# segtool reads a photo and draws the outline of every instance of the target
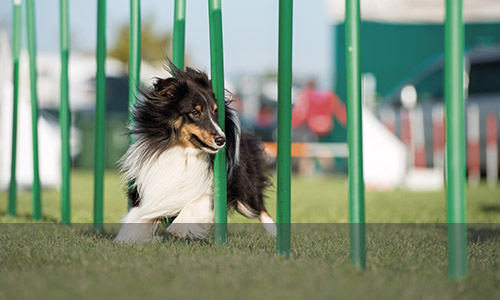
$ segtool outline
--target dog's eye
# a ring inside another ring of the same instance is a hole
[[[193,110],[190,114],[192,115],[190,116],[197,118],[201,116],[201,112],[197,110]]]

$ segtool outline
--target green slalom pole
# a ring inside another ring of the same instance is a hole
[[[30,77],[31,110],[32,114],[32,131],[33,153],[33,185],[32,189],[33,195],[33,218],[37,221],[42,219],[41,192],[39,170],[38,141],[38,111],[37,88],[37,78],[36,55],[36,36],[35,13],[35,7],[34,0],[27,0],[26,4],[27,32],[28,46]]]
[[[180,69],[185,69],[185,30],[186,8],[186,0],[175,0],[174,16],[173,37],[173,61],[174,65]],[[167,218],[167,224],[171,224],[175,218]]]
[[[360,13],[359,0],[346,0],[345,26],[346,34],[346,68],[347,90],[347,111],[348,145],[349,150],[348,163],[349,185],[349,211],[350,233],[350,256],[352,264],[359,269],[365,269],[366,265],[365,244],[365,220],[364,197],[363,165],[362,146],[362,113],[361,90],[360,55]]]
[[[133,119],[132,114],[133,108],[136,102],[138,87],[140,84],[141,51],[141,19],[140,0],[130,0],[130,14],[129,37],[129,122],[130,126],[133,126]],[[132,145],[134,141],[131,134],[129,140],[129,145]],[[130,210],[132,204],[127,198],[128,208]],[[129,182],[129,189],[133,188],[133,182]]]
[[[278,61],[278,134],[277,165],[277,255],[283,255],[288,258],[290,256],[291,234],[291,107],[292,69],[292,45],[293,17],[293,0],[279,0],[279,41],[278,50],[279,54]]]
[[[97,62],[96,85],[96,97],[95,120],[95,132],[94,136],[95,140],[94,163],[94,228],[100,231],[103,231],[103,202],[105,155],[105,128],[106,106],[106,76],[105,71],[106,49],[106,0],[98,0],[97,15]]]
[[[60,90],[60,116],[61,138],[61,154],[62,176],[62,184],[61,188],[62,196],[62,202],[61,206],[62,214],[62,223],[67,224],[71,223],[70,180],[71,165],[70,146],[70,126],[71,122],[69,102],[69,85],[68,74],[69,52],[69,42],[70,38],[69,29],[69,9],[68,0],[60,0],[60,34],[61,56],[61,67]]]
[[[447,210],[448,232],[449,272],[451,280],[459,280],[465,278],[467,274],[467,235],[466,212],[466,168],[465,113],[463,81],[464,65],[464,29],[462,0],[446,0],[445,40],[445,92],[446,126],[446,144]]]
[[[222,130],[225,131],[225,100],[224,77],[223,48],[222,19],[221,4],[221,0],[209,0],[210,41],[211,70],[212,84],[219,109],[218,112],[218,123]],[[220,245],[227,243],[227,193],[226,170],[226,149],[224,146],[216,155],[214,163],[214,204],[215,242]]]
[[[129,42],[129,116],[130,124],[132,124],[132,109],[135,104],[136,100],[137,92],[137,88],[140,83],[141,52],[141,19],[140,0],[130,0],[130,19]],[[132,135],[130,138],[130,144],[133,144]]]
[[[180,69],[184,69],[185,65],[185,30],[186,8],[186,0],[175,0],[175,10],[173,32],[173,61],[176,66]]]
[[[19,85],[19,60],[21,47],[22,27],[22,15],[21,0],[14,0],[13,5],[12,32],[12,46],[13,68],[13,105],[12,134],[11,169],[11,175],[9,189],[8,213],[11,217],[16,215],[17,189],[16,175],[17,155],[17,132]]]

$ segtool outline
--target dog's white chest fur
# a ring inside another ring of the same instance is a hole
[[[173,147],[163,153],[156,158],[146,162],[141,166],[130,166],[127,173],[132,171],[131,177],[135,178],[135,182],[140,197],[141,219],[150,220],[177,215],[184,207],[192,202],[204,197],[212,198],[213,190],[213,174],[207,154],[196,149],[179,147]],[[129,159],[133,160],[133,152]]]
[[[129,182],[135,179],[135,185],[139,194],[140,201],[139,206],[132,208],[122,220],[123,224],[115,240],[120,242],[147,241],[152,240],[156,227],[157,222],[160,218],[177,216],[174,222],[169,226],[168,231],[172,234],[182,237],[188,236],[197,237],[204,237],[208,234],[209,226],[213,221],[212,199],[213,195],[213,175],[208,155],[204,152],[193,148],[173,147],[158,156],[147,161],[141,161],[141,154],[145,153],[144,144],[137,142],[128,150],[123,163],[124,179]]]

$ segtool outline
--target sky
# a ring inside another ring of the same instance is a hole
[[[275,71],[277,67],[278,47],[278,0],[222,0],[224,55],[225,72],[228,77],[249,74],[261,74]],[[330,86],[332,53],[332,29],[327,14],[325,0],[295,0],[294,4],[293,53],[293,64],[294,76],[301,79],[313,77],[319,81],[320,85],[326,87]],[[192,66],[206,71],[210,70],[209,50],[208,0],[187,0],[186,35],[186,47]],[[70,0],[71,51],[78,51],[94,52],[96,43],[96,0]],[[40,53],[59,53],[59,0],[36,0],[37,48]],[[152,19],[158,32],[172,32],[174,0],[142,0],[141,5],[141,20]],[[112,44],[119,27],[128,22],[129,12],[129,0],[107,0],[107,26],[108,46]],[[12,7],[12,0],[0,0],[0,30],[8,30],[10,35]],[[27,39],[23,31],[23,40]]]

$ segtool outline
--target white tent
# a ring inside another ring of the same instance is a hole
[[[61,147],[59,126],[56,122],[52,122],[40,116],[38,123],[39,157],[40,178],[42,186],[59,188],[61,179],[61,174],[60,147]],[[31,119],[31,109],[30,104],[26,101],[20,101],[18,105],[17,157],[17,174],[16,178],[18,186],[22,188],[26,188],[30,187],[33,181],[33,159],[32,142]],[[4,101],[3,96],[12,96],[12,93],[2,93],[1,119],[0,144],[1,149],[0,154],[0,189],[6,189],[10,181],[11,153],[12,129],[12,101]]]
[[[0,34],[0,65],[5,67],[0,69],[0,189],[6,189],[10,181],[12,128],[12,74],[12,65],[10,57],[10,49],[7,34]],[[29,82],[20,80],[20,92],[18,105],[17,174],[16,178],[19,187],[27,187],[31,186],[33,179],[33,163],[31,125],[31,111],[29,89]],[[60,172],[60,133],[58,124],[41,116],[38,121],[39,135],[39,161],[41,184],[45,186],[59,187],[61,179]],[[23,67],[27,68],[26,63],[26,57],[23,57]]]
[[[0,189],[5,189],[10,181],[12,129],[12,103],[13,96],[11,51],[8,34],[0,31],[0,87]],[[26,51],[22,51],[20,59],[20,66],[18,114],[17,174],[17,182],[20,187],[30,187],[33,179],[33,166],[31,120],[31,111],[29,79],[29,63]],[[57,120],[52,120],[49,116],[40,115],[38,123],[39,159],[40,179],[43,186],[59,187],[61,179],[60,143],[60,128]],[[92,109],[95,105],[95,86],[93,81],[96,71],[95,56],[71,52],[69,65],[70,93],[70,106],[72,111]],[[60,66],[60,59],[58,55],[39,54],[37,58],[38,88],[38,104],[40,108],[57,108],[59,104]],[[106,62],[106,76],[126,76],[126,65],[116,59],[108,58]],[[143,62],[143,69],[141,73],[141,79],[149,83],[154,76],[165,76],[165,71],[160,67],[155,67]],[[72,156],[76,156],[80,150],[79,130],[72,126],[70,144]]]
[[[363,150],[364,178],[365,184],[368,189],[377,189],[388,190],[400,186],[404,181],[407,169],[406,156],[406,151],[405,147],[400,140],[389,131],[368,109],[364,108],[362,113],[363,121]]]
[[[363,20],[387,23],[427,23],[432,24],[444,22],[445,12],[445,0],[360,0],[360,4],[361,16]],[[486,23],[491,22],[496,23],[500,22],[500,0],[463,0],[464,8],[464,18],[467,23]],[[345,0],[327,0],[327,5],[329,14],[334,23],[339,23],[343,22],[345,13]]]

